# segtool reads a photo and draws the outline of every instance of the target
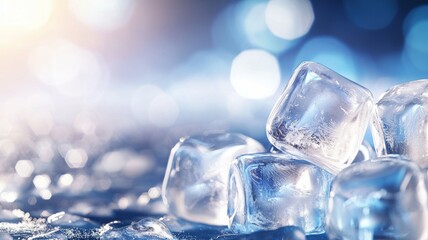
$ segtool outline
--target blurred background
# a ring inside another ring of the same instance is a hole
[[[73,0],[65,1],[43,0],[0,0],[0,158],[2,162],[0,178],[0,202],[4,208],[20,208],[26,211],[38,211],[42,215],[59,208],[83,215],[109,217],[115,209],[131,211],[142,210],[163,212],[161,206],[144,208],[159,198],[159,189],[156,185],[161,181],[170,149],[182,136],[209,130],[226,130],[245,133],[268,146],[265,134],[265,123],[270,111],[296,66],[303,61],[316,61],[369,88],[376,97],[394,84],[428,77],[428,5],[421,1],[375,0],[337,0],[325,1],[291,0],[206,1],[190,0],[173,1],[161,0]]]

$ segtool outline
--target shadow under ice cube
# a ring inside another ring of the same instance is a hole
[[[163,184],[162,194],[164,202],[169,206],[170,213],[174,215],[190,221],[203,223],[213,225],[226,226],[228,223],[227,210],[227,196],[228,176],[231,163],[237,156],[248,153],[263,152],[264,148],[260,143],[253,139],[240,134],[228,133],[210,133],[181,139],[179,143],[172,149],[169,160]]]
[[[340,75],[324,66],[313,62],[303,62],[295,71],[282,95],[275,105],[269,117],[266,128],[269,141],[277,148],[281,150],[311,161],[331,172],[336,173],[350,164],[356,155],[361,144],[372,113],[373,101],[371,92],[365,88]]]
[[[354,164],[338,174],[333,182],[329,200],[326,232],[333,239],[428,239],[428,209],[427,194],[424,182],[424,176],[418,167],[412,162],[403,160],[398,156],[386,156],[381,158]]]
[[[235,160],[231,167],[229,183],[229,203],[228,208],[229,226],[238,232],[252,232],[260,230],[271,230],[286,226],[299,226],[308,234],[315,234],[324,232],[324,222],[325,212],[332,175],[326,171],[308,162],[287,154],[277,154],[265,153],[263,154],[256,154],[242,155]]]
[[[384,93],[382,97],[376,105],[376,113],[373,120],[372,132],[376,150],[378,155],[391,154],[401,154],[416,162],[423,168],[428,168],[428,79],[424,80],[419,80],[406,83],[395,86]]]

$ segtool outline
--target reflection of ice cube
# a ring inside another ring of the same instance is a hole
[[[428,80],[419,80],[398,85],[385,92],[379,101],[376,106],[377,113],[373,119],[373,123],[372,132],[376,150],[378,155],[389,154],[398,154],[405,155],[423,167],[428,167]]]
[[[298,226],[308,233],[323,233],[323,225],[327,200],[327,195],[332,175],[320,168],[308,162],[290,155],[265,153],[263,154],[252,154],[239,156],[233,163],[230,171],[229,190],[229,202],[228,211],[230,226],[238,231],[247,232],[262,230],[276,229],[283,226]]]
[[[191,221],[215,225],[227,225],[227,185],[230,163],[239,155],[247,153],[261,152],[265,150],[262,145],[256,141],[240,134],[226,133],[210,133],[208,134],[181,139],[179,143],[172,149],[166,172],[162,191],[164,202],[168,204],[170,212],[175,215]]]
[[[262,240],[260,239],[267,240],[305,240],[306,238],[304,231],[300,228],[295,226],[288,226],[273,230],[260,231],[249,234],[233,235],[227,237],[225,236],[220,239],[227,240]]]
[[[425,187],[423,175],[419,168],[412,162],[402,160],[397,156],[387,156],[382,158],[355,164],[345,169],[337,175],[332,184],[328,208],[327,223],[327,233],[334,239],[386,239],[428,239],[428,216],[427,193]]]
[[[267,123],[267,133],[269,141],[277,148],[282,151],[290,153],[313,162],[332,172],[336,173],[351,163],[354,158],[363,139],[371,114],[373,102],[370,91],[323,66],[317,63],[307,62],[301,64],[295,71],[282,95],[272,110]]]

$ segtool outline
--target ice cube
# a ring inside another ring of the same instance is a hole
[[[370,91],[322,65],[311,62],[303,62],[295,71],[283,93],[275,105],[268,119],[266,128],[269,141],[277,148],[284,152],[290,153],[312,162],[335,174],[351,163],[356,155],[361,144],[372,113],[373,99]]]
[[[202,135],[184,138],[172,149],[163,183],[162,194],[165,203],[169,205],[169,212],[186,220],[220,226],[228,224],[227,209],[227,185],[230,165],[234,158],[245,153],[264,152],[263,146],[255,140],[240,134],[232,133],[208,133]]]
[[[333,175],[311,163],[289,154],[279,154],[265,153],[263,154],[252,154],[239,156],[233,163],[230,170],[228,214],[229,218],[229,226],[237,232],[252,232],[260,230],[271,230],[286,226],[300,226],[307,234],[315,234],[324,232],[324,219],[330,183]]]
[[[358,150],[358,152],[352,163],[354,164],[359,162],[368,160],[373,159],[377,157],[376,153],[374,149],[370,144],[370,143],[365,140],[364,140],[362,144],[360,146]]]
[[[340,172],[333,182],[329,200],[326,230],[329,236],[336,239],[428,239],[428,216],[427,193],[425,187],[423,174],[413,162],[403,160],[397,156],[387,156],[377,159],[354,164]]]
[[[173,239],[173,236],[166,226],[158,220],[151,218],[146,218],[136,222],[132,222],[129,226],[125,226],[120,228],[113,228],[109,230],[102,233],[102,239],[148,239],[155,240]]]
[[[413,81],[395,86],[384,93],[376,105],[376,113],[373,119],[373,123],[372,132],[376,151],[378,155],[393,154],[398,154],[405,155],[417,163],[424,168],[428,168],[428,79]]]

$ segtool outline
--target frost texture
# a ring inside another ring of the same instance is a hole
[[[358,163],[353,165],[339,173],[333,182],[328,206],[327,223],[327,233],[333,239],[428,239],[428,214],[427,195],[423,175],[419,168],[412,162],[403,160],[396,156],[387,156],[382,158]]]
[[[231,227],[237,231],[244,232],[252,232],[260,230],[270,230],[285,226],[299,226],[307,233],[320,233],[324,231],[323,226],[330,182],[333,175],[308,162],[291,155],[266,153],[264,154],[256,154],[242,155],[235,160],[231,168],[230,177],[228,214]]]
[[[377,113],[374,118],[373,123],[372,132],[376,150],[378,155],[387,154],[398,154],[407,156],[410,159],[418,163],[422,168],[428,168],[428,80],[418,80],[396,86],[386,91],[376,106]]]
[[[255,140],[240,134],[228,133],[209,133],[203,135],[195,136],[182,139],[172,150],[170,156],[163,184],[162,195],[165,203],[169,205],[170,213],[181,218],[191,221],[213,225],[224,226],[228,224],[227,211],[227,197],[228,175],[231,162],[238,156],[247,153],[264,152],[263,146]]]
[[[281,151],[299,156],[316,164],[335,174],[350,164],[354,159],[361,144],[372,113],[373,101],[370,91],[327,68],[317,63],[307,62],[301,64],[295,71],[282,95],[275,105],[269,117],[266,128],[269,141]]]

